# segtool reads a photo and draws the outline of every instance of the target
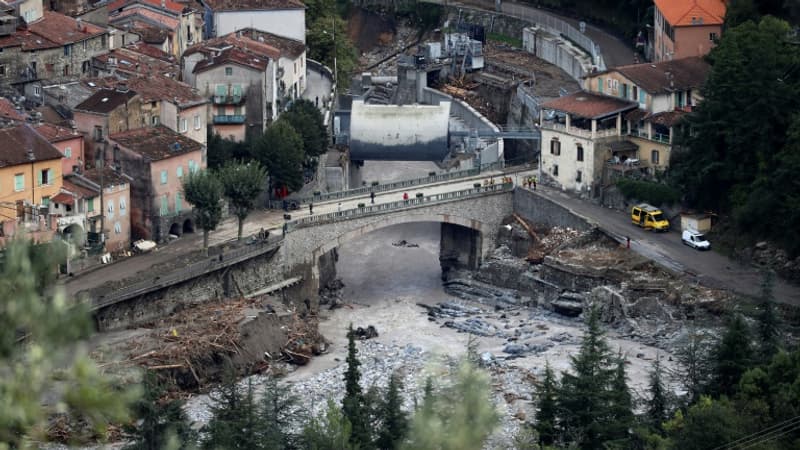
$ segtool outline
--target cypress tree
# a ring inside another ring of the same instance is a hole
[[[353,445],[363,449],[371,448],[372,444],[372,438],[368,415],[365,406],[365,401],[363,392],[360,383],[361,374],[359,369],[360,363],[357,356],[357,349],[352,324],[350,324],[348,330],[348,355],[346,359],[347,367],[344,377],[345,383],[345,395],[342,402],[342,413],[348,420],[352,428],[352,432],[350,436],[350,441]]]
[[[609,393],[610,401],[608,406],[609,410],[609,426],[605,428],[604,437],[607,446],[612,446],[618,448],[625,448],[629,437],[629,431],[633,425],[634,421],[633,408],[633,400],[627,385],[626,360],[620,349],[617,359],[616,365],[610,385],[610,389]],[[608,441],[612,441],[611,445]]]
[[[689,394],[689,404],[696,402],[708,389],[713,373],[713,369],[710,355],[711,351],[706,334],[699,333],[694,329],[690,330],[686,344],[680,347],[676,353],[676,357],[679,363],[679,367],[677,370],[676,377],[687,391]]]
[[[720,395],[732,395],[736,390],[737,385],[743,373],[750,368],[753,362],[753,352],[750,331],[742,316],[736,313],[729,322],[726,330],[715,351],[715,372],[711,392]]]
[[[190,448],[196,443],[196,434],[189,424],[188,418],[182,408],[182,402],[175,400],[167,402],[161,402],[160,400],[165,391],[163,386],[152,372],[148,370],[143,381],[144,394],[133,406],[133,411],[141,423],[137,426],[126,429],[134,441],[125,447],[125,450],[163,450],[172,439],[177,441],[179,450]]]
[[[600,325],[598,308],[592,307],[587,318],[587,326],[578,355],[571,356],[571,372],[563,372],[558,398],[560,416],[557,421],[562,425],[562,432],[567,441],[576,442],[579,447],[587,449],[601,448],[608,424],[609,389],[614,373],[611,363],[611,354]]]
[[[668,419],[668,403],[666,391],[663,382],[662,368],[660,362],[660,355],[657,355],[656,360],[654,361],[652,369],[649,375],[649,398],[646,404],[646,412],[645,414],[648,425],[654,429],[661,431],[663,422]]]
[[[326,412],[325,416],[321,419],[313,418],[303,430],[303,450],[359,450],[358,446],[352,444],[351,433],[352,428],[348,419],[343,415],[342,411],[338,408],[333,400],[328,400]]]
[[[390,377],[387,389],[385,401],[381,404],[380,417],[381,422],[377,444],[378,448],[383,449],[395,450],[399,448],[405,437],[408,429],[408,418],[406,413],[402,409],[403,400],[400,391],[402,388],[402,382],[396,371]]]
[[[541,384],[537,386],[538,408],[535,428],[539,436],[539,443],[543,445],[552,445],[556,438],[557,430],[556,426],[557,414],[557,404],[558,382],[548,360],[546,363],[544,377]]]
[[[213,417],[204,428],[205,437],[202,447],[209,450],[224,449],[238,449],[247,450],[260,448],[256,424],[257,410],[252,384],[248,384],[247,390],[243,393],[237,385],[234,375],[230,372],[217,394],[212,395],[213,402],[210,408]]]
[[[279,450],[301,448],[301,442],[296,430],[300,429],[300,425],[305,422],[306,414],[300,407],[296,396],[292,395],[288,390],[279,386],[276,379],[269,377],[265,380],[264,393],[259,403],[258,415],[258,431],[262,450]]]

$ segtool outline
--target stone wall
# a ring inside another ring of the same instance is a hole
[[[513,210],[523,218],[531,222],[551,227],[558,226],[571,228],[583,231],[593,228],[593,225],[584,217],[548,199],[529,189],[514,189]]]

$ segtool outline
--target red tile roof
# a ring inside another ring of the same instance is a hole
[[[305,9],[305,5],[300,0],[200,0],[211,9],[215,11],[260,10],[300,9]]]
[[[7,120],[24,121],[26,116],[22,114],[11,101],[5,98],[0,98],[0,117]]]
[[[109,72],[114,63],[116,71],[128,74],[139,74],[148,75],[153,74],[164,75],[168,74],[173,77],[177,77],[180,69],[177,63],[174,59],[163,59],[156,57],[152,57],[138,51],[145,49],[152,49],[158,52],[163,52],[141,42],[137,42],[140,46],[135,48],[130,46],[122,48],[110,50],[108,53],[94,57],[93,59],[100,67],[105,66]],[[109,58],[116,58],[113,61]]]
[[[42,123],[34,126],[35,130],[46,139],[50,142],[53,143],[76,138],[82,138],[82,135],[75,132],[71,129],[48,123]]]
[[[199,52],[207,55],[229,46],[265,58],[276,60],[281,56],[281,52],[279,48],[265,42],[261,42],[246,35],[239,36],[238,33],[229,33],[227,35],[203,41],[186,49],[183,55],[186,56]]]
[[[700,88],[708,77],[711,67],[703,57],[689,57],[657,63],[646,63],[615,67],[607,71],[592,75],[592,77],[615,71],[622,74],[648,93],[655,94]]]
[[[575,93],[552,100],[543,104],[541,108],[561,111],[588,119],[603,118],[619,112],[626,111],[637,107],[636,103],[627,101],[617,98],[584,91],[580,91]]]
[[[27,29],[19,29],[13,34],[0,38],[0,48],[20,46],[25,51],[57,47],[85,40],[108,32],[104,29],[84,21],[79,26],[76,20],[62,14],[50,11],[44,11],[42,19],[27,25]]]
[[[107,188],[113,185],[118,186],[124,184],[130,184],[132,178],[124,173],[117,171],[108,166],[104,166],[102,170],[103,178],[103,185]],[[100,173],[101,169],[94,167],[95,168],[85,170],[82,174],[84,177],[95,183],[100,184]]]
[[[53,203],[68,205],[74,205],[74,196],[65,192],[60,192],[49,200]]]
[[[160,160],[202,149],[202,145],[195,141],[162,125],[158,126],[131,130],[115,134],[109,136],[109,140],[115,142],[121,146],[142,155],[152,161]]]
[[[99,195],[99,189],[95,190],[93,187],[87,186],[85,182],[80,184],[75,183],[71,180],[80,181],[79,175],[68,174],[70,175],[64,175],[63,188],[71,193],[75,194],[81,198],[92,198]]]
[[[260,43],[270,46],[279,50],[282,56],[292,59],[299,57],[306,49],[305,44],[301,41],[287,38],[263,31],[250,28],[240,30],[242,35]]]
[[[180,20],[165,13],[157,12],[140,6],[136,6],[109,17],[109,23],[116,26],[127,21],[134,21],[138,18],[146,22],[136,24],[142,28],[164,28],[175,31],[180,26]]]
[[[165,9],[175,13],[181,13],[188,6],[171,0],[163,0],[164,8],[162,8],[162,0],[116,0],[108,5],[108,10],[110,13],[126,6],[140,4],[148,5],[160,9]]]
[[[12,127],[0,129],[0,142],[4,143],[0,147],[0,167],[6,167],[24,164],[28,164],[34,161],[43,161],[63,158],[61,152],[57,149],[42,136],[38,133],[28,124],[18,124]]]
[[[656,6],[670,25],[674,26],[711,25],[720,25],[724,22],[724,18],[726,11],[726,5],[724,0],[655,0]]]
[[[233,47],[225,50],[215,57],[198,62],[193,69],[193,73],[200,73],[208,70],[212,68],[228,64],[236,64],[242,66],[251,68],[260,71],[265,71],[268,65],[269,59]]]
[[[189,85],[171,78],[155,73],[148,75],[134,75],[124,81],[129,89],[139,95],[143,102],[163,101],[165,100],[175,103],[176,99],[178,105],[195,105],[204,103],[209,100],[195,93],[194,89]],[[109,89],[113,89],[119,84],[120,80],[114,77],[94,78],[92,81],[98,87]]]

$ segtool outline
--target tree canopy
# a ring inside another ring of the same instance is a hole
[[[203,247],[206,252],[208,251],[208,236],[210,231],[215,230],[222,218],[222,207],[221,203],[223,192],[222,185],[217,177],[210,171],[205,170],[201,171],[191,172],[183,178],[182,186],[186,200],[192,204],[194,208],[194,215],[198,226],[203,229],[204,237]]]
[[[260,162],[268,171],[270,178],[271,187],[285,186],[294,192],[303,186],[303,165],[305,158],[302,138],[287,121],[279,120],[269,127],[261,137],[254,144],[252,149],[254,158]]]
[[[267,175],[265,171],[257,161],[247,163],[239,162],[228,162],[217,173],[222,185],[224,194],[228,201],[231,210],[238,220],[238,240],[242,239],[244,221],[250,212],[254,209],[259,196],[264,191]]]

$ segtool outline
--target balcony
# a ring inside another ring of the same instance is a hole
[[[597,129],[593,135],[591,130],[582,128],[575,126],[571,126],[568,131],[565,124],[555,122],[545,121],[541,125],[541,129],[548,129],[558,131],[563,133],[588,139],[594,139],[614,137],[619,136],[616,128],[601,129]]]
[[[648,135],[647,129],[631,129],[630,135],[646,139],[665,144],[670,144],[670,135],[661,133],[653,132],[652,135]]]
[[[245,100],[245,96],[240,94],[238,95],[213,95],[213,104],[218,105],[239,105]]]
[[[214,115],[213,118],[213,124],[245,124],[245,115]]]

